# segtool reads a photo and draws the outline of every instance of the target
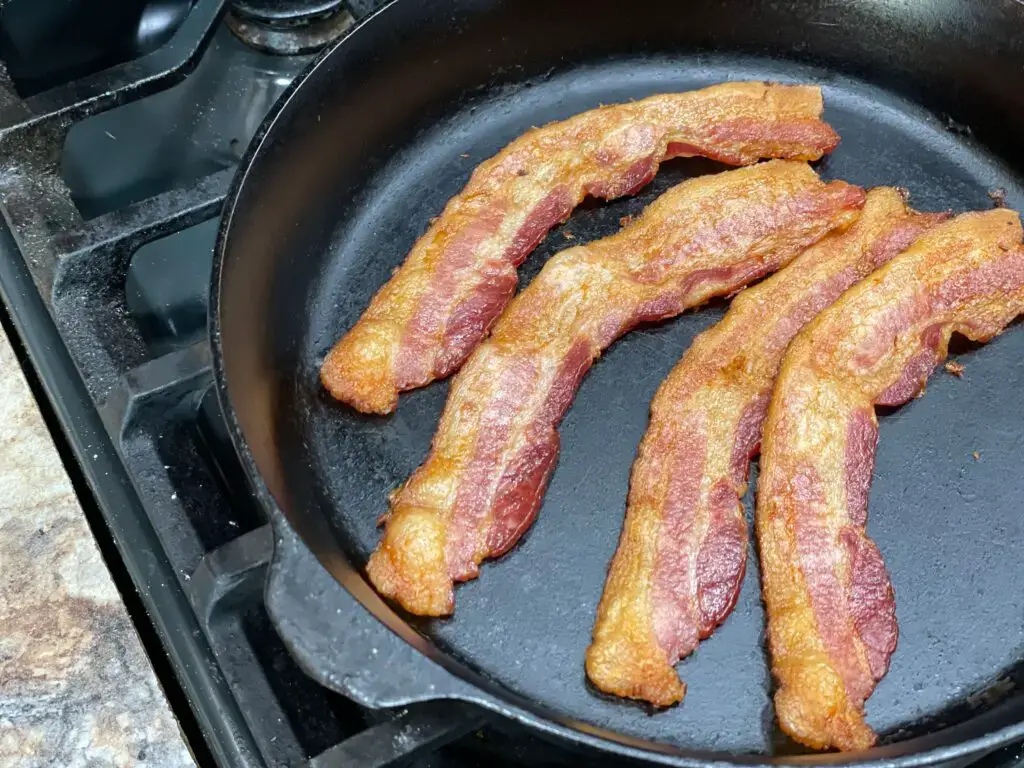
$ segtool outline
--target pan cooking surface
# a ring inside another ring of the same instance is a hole
[[[819,166],[823,176],[865,185],[894,184],[907,187],[918,210],[991,208],[990,191],[1003,188],[1010,208],[1024,209],[1023,181],[972,143],[968,130],[864,84],[823,71],[769,61],[715,57],[660,59],[646,57],[572,69],[502,89],[471,94],[440,124],[390,148],[391,159],[373,172],[356,199],[339,199],[327,266],[317,286],[291,402],[282,403],[277,431],[298,448],[285,458],[290,485],[304,486],[303,497],[329,513],[340,546],[362,567],[379,538],[376,517],[386,509],[386,497],[424,458],[449,387],[444,382],[402,397],[397,413],[387,418],[363,417],[326,397],[317,383],[318,365],[328,348],[353,322],[445,201],[462,187],[475,166],[525,129],[596,106],[660,92],[693,89],[732,78],[819,82],[825,89],[826,119],[841,133],[842,145]],[[646,425],[650,398],[696,334],[722,317],[724,305],[715,305],[664,324],[638,330],[616,344],[588,375],[561,428],[562,455],[535,526],[511,553],[482,567],[480,579],[459,587],[455,617],[416,624],[441,647],[496,682],[562,715],[636,737],[696,748],[761,753],[793,750],[774,728],[755,551],[735,613],[679,668],[690,689],[684,704],[652,716],[640,706],[599,695],[585,683],[583,659],[606,572],[621,527],[630,468]],[[891,740],[964,719],[1010,695],[1024,671],[1024,585],[1017,554],[1024,546],[1024,473],[1020,472],[1024,426],[1019,394],[1024,387],[1024,329],[1014,328],[987,346],[958,356],[967,369],[960,380],[939,369],[924,398],[883,417],[868,529],[884,554],[895,587],[900,638],[890,671],[867,704],[869,723]],[[616,232],[621,217],[638,212],[665,189],[692,175],[725,170],[705,160],[668,162],[653,183],[633,199],[584,206],[542,243],[519,274],[528,281],[555,251]]]

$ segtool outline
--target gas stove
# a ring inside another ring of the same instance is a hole
[[[219,208],[239,159],[270,106],[324,45],[349,30],[354,16],[338,2],[197,2],[115,3],[100,29],[83,29],[77,42],[92,40],[98,50],[93,58],[67,38],[69,24],[95,22],[95,13],[76,16],[74,3],[49,4],[53,18],[22,16],[18,3],[0,10],[0,158],[0,204],[7,225],[0,234],[0,290],[6,303],[2,322],[13,342],[22,346],[24,362],[109,564],[198,761],[226,765],[393,765],[426,748],[428,760],[463,766],[458,745],[438,753],[441,744],[476,728],[478,720],[431,708],[375,714],[313,683],[288,656],[263,607],[262,590],[272,543],[268,525],[252,497],[231,445],[212,385],[205,315],[211,262]],[[32,56],[48,47],[62,56]]]
[[[392,712],[369,711],[320,686],[301,671],[278,638],[262,601],[272,543],[269,527],[236,459],[214,391],[206,329],[210,268],[220,206],[243,151],[269,108],[324,45],[346,33],[374,2],[239,0],[111,2],[108,19],[81,9],[89,3],[58,3],[8,4],[0,13],[0,204],[6,225],[0,232],[0,322],[17,345],[98,540],[199,763],[247,766],[456,766],[579,762],[559,748],[489,722],[458,704],[433,704]],[[1021,759],[1022,748],[1012,747],[986,758],[985,765],[1009,765]]]

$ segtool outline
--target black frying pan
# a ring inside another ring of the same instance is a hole
[[[448,621],[421,621],[398,615],[368,588],[361,570],[380,533],[374,524],[389,492],[423,460],[448,389],[444,383],[405,396],[389,418],[366,418],[332,401],[318,386],[318,363],[477,164],[529,127],[596,106],[735,78],[822,83],[830,121],[844,142],[821,166],[822,175],[865,185],[908,186],[918,209],[985,209],[1000,188],[1009,206],[1024,210],[1024,7],[1020,0],[645,1],[597,0],[399,0],[374,15],[317,61],[263,125],[229,196],[217,250],[211,319],[218,385],[243,463],[274,520],[278,540],[267,599],[280,633],[307,671],[329,686],[377,708],[439,697],[469,700],[552,736],[609,752],[673,764],[792,761],[773,724],[755,556],[735,614],[681,669],[690,691],[683,705],[653,716],[634,705],[597,695],[584,681],[583,659],[606,570],[621,526],[628,476],[655,388],[693,338],[722,315],[715,307],[631,334],[591,371],[562,427],[562,456],[537,523],[516,549],[459,590],[457,613]],[[1024,678],[1024,473],[1020,471],[1024,431],[1024,329],[1015,329],[981,350],[966,352],[964,379],[937,373],[926,397],[883,417],[869,528],[893,573],[901,635],[891,670],[868,703],[868,719],[883,735],[883,745],[865,754],[816,758],[907,765],[976,754],[1024,735],[1024,697],[1014,689]],[[688,176],[720,169],[708,161],[680,160],[666,164],[655,182],[634,198],[581,208],[568,223],[577,243],[609,234],[666,188]],[[527,261],[524,281],[567,242],[556,229]],[[324,569],[308,566],[311,549]]]

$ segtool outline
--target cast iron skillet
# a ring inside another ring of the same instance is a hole
[[[691,689],[683,705],[652,716],[637,706],[603,697],[585,684],[583,658],[606,569],[620,530],[629,471],[655,388],[698,332],[722,316],[718,306],[635,332],[613,347],[588,376],[562,427],[562,456],[537,523],[516,549],[458,592],[456,615],[447,621],[419,621],[395,613],[366,584],[361,571],[380,534],[374,523],[390,491],[423,460],[448,388],[442,383],[404,397],[391,418],[366,418],[330,400],[318,386],[318,363],[477,164],[527,128],[596,106],[735,78],[814,82],[824,86],[828,119],[844,138],[839,149],[819,166],[823,176],[857,183],[906,185],[919,209],[986,209],[998,189],[1015,209],[1024,209],[1024,9],[1021,0],[813,1],[655,0],[398,0],[368,18],[316,62],[265,122],[229,195],[217,249],[210,321],[218,386],[240,456],[275,525],[276,548],[267,597],[276,626],[293,653],[314,678],[366,704],[380,708],[440,697],[473,701],[546,734],[615,754],[671,764],[773,763],[797,760],[773,723],[755,555],[734,616],[680,668]],[[1024,698],[1014,688],[1024,677],[1024,582],[1016,554],[1024,549],[1024,473],[1019,472],[1024,433],[1024,329],[1017,328],[982,349],[965,351],[963,380],[938,372],[924,398],[883,417],[869,528],[893,573],[901,635],[890,671],[867,706],[869,720],[883,735],[882,745],[866,753],[816,759],[910,765],[974,755],[1024,735]],[[583,207],[526,262],[525,281],[574,234],[577,243],[609,234],[669,186],[691,175],[721,170],[711,162],[684,159],[666,164],[654,183],[633,199]]]

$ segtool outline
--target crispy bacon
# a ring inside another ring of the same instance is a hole
[[[486,334],[516,290],[516,268],[554,225],[565,220],[586,195],[607,199],[633,194],[651,180],[665,158],[700,155],[734,165],[748,165],[762,158],[817,159],[837,145],[839,136],[821,119],[822,99],[818,87],[773,85],[761,83],[728,83],[693,92],[659,95],[631,103],[597,109],[528,132],[476,169],[465,189],[451,201],[415,245],[402,266],[374,298],[361,319],[329,352],[320,375],[330,394],[364,412],[387,413],[395,408],[399,392],[420,387],[454,372]]]
[[[874,404],[897,405],[920,393],[929,374],[945,358],[950,335],[955,331],[979,342],[992,338],[1024,309],[1024,254],[1019,217],[1008,209],[960,216],[925,233],[912,247],[848,291],[797,335],[784,358],[765,425],[756,521],[773,672],[778,684],[774,702],[781,727],[795,739],[815,748],[864,749],[877,739],[864,719],[863,704],[886,671],[897,641],[893,591],[878,547],[866,536],[867,501],[878,433]]]
[[[746,565],[747,525],[740,500],[745,492],[750,458],[757,453],[770,391],[787,345],[801,327],[854,283],[908,247],[923,232],[943,217],[910,212],[898,190],[882,188],[871,191],[860,219],[847,231],[833,233],[805,252],[779,274],[738,295],[723,321],[699,336],[659,389],[652,404],[650,424],[633,470],[624,529],[609,574],[586,659],[587,676],[602,691],[667,706],[683,699],[686,688],[672,667],[722,622],[735,605]]]
[[[557,457],[559,443],[556,428],[590,365],[613,341],[640,322],[668,318],[776,270],[829,231],[853,222],[864,202],[864,191],[842,182],[823,183],[805,163],[773,161],[745,169],[694,179],[675,187],[652,204],[642,216],[615,236],[557,254],[501,317],[491,337],[478,348],[454,382],[427,460],[393,497],[385,535],[367,568],[376,588],[417,614],[444,615],[454,610],[453,583],[476,577],[479,563],[507,551],[532,522]]]

